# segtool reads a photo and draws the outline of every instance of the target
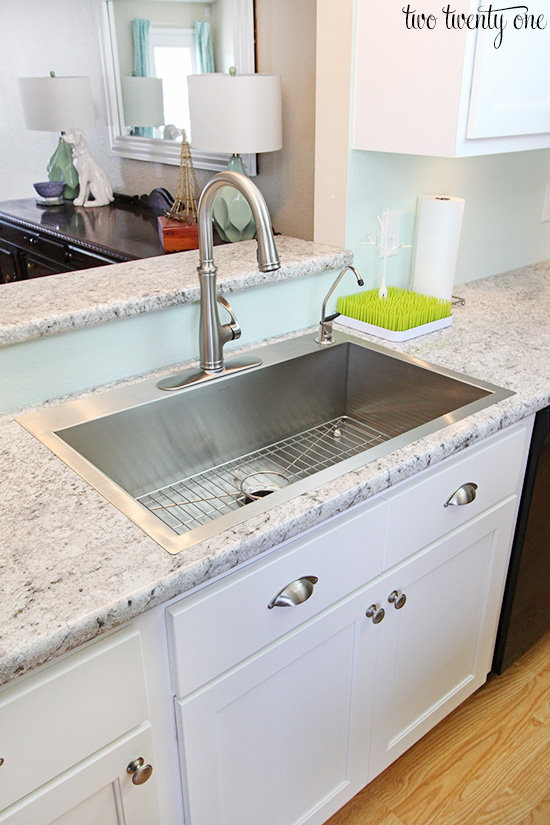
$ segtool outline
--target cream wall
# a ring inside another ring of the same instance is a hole
[[[315,208],[314,239],[340,246],[346,246],[347,187],[348,177],[350,105],[350,84],[352,60],[353,0],[339,0],[338,5],[331,0],[317,0],[316,65],[316,138],[314,196]]]
[[[314,167],[315,145],[315,53],[316,31],[316,0],[256,0],[258,72],[281,74],[283,94],[283,151],[260,155],[257,182],[269,205],[276,230],[285,234],[309,240],[313,239]]]

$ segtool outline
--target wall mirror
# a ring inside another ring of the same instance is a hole
[[[209,71],[227,72],[233,64],[239,73],[253,73],[255,68],[254,19],[254,0],[97,0],[98,17],[106,93],[109,141],[111,152],[118,157],[180,165],[181,129],[189,130],[187,107],[187,74]],[[204,152],[192,149],[193,163],[197,168],[218,171],[227,167],[228,155]],[[150,112],[158,102],[159,90],[163,106],[162,114],[150,117],[155,126],[143,126],[148,115],[135,113],[137,107]],[[243,155],[243,164],[248,175],[256,175],[256,155]],[[132,77],[137,62],[141,64],[137,73],[146,77]]]

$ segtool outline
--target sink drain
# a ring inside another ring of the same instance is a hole
[[[273,471],[259,471],[248,475],[240,481],[239,488],[244,497],[244,503],[249,503],[264,497],[289,485],[291,481],[284,473]],[[235,474],[237,477],[238,471]]]

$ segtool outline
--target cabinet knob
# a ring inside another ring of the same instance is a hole
[[[0,757],[0,768],[4,763],[4,758]]]
[[[285,587],[272,599],[268,605],[268,610],[277,607],[291,607],[302,603],[309,599],[313,592],[314,586],[318,581],[318,578],[314,576],[307,576],[296,580]]]
[[[132,780],[133,784],[138,785],[145,784],[151,776],[154,768],[149,764],[145,764],[143,757],[138,757],[127,766],[127,772],[132,775]]]
[[[460,506],[468,504],[474,501],[476,497],[477,484],[473,483],[466,483],[456,490],[445,503],[443,507],[454,506]]]
[[[34,245],[39,243],[39,237],[35,236],[23,236],[24,240],[28,242],[29,244]]]
[[[406,594],[399,590],[393,590],[388,597],[388,602],[394,605],[395,608],[399,610],[404,606],[407,600]]]
[[[366,611],[366,617],[372,619],[374,624],[379,624],[383,620],[385,615],[385,611],[380,605],[376,604],[372,604]]]

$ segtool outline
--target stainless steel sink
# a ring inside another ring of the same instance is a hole
[[[264,364],[247,372],[223,377],[167,395],[151,379],[23,416],[17,420],[170,553],[175,553],[445,426],[514,393],[393,352],[337,332],[334,345],[321,349],[310,334],[254,350]]]

